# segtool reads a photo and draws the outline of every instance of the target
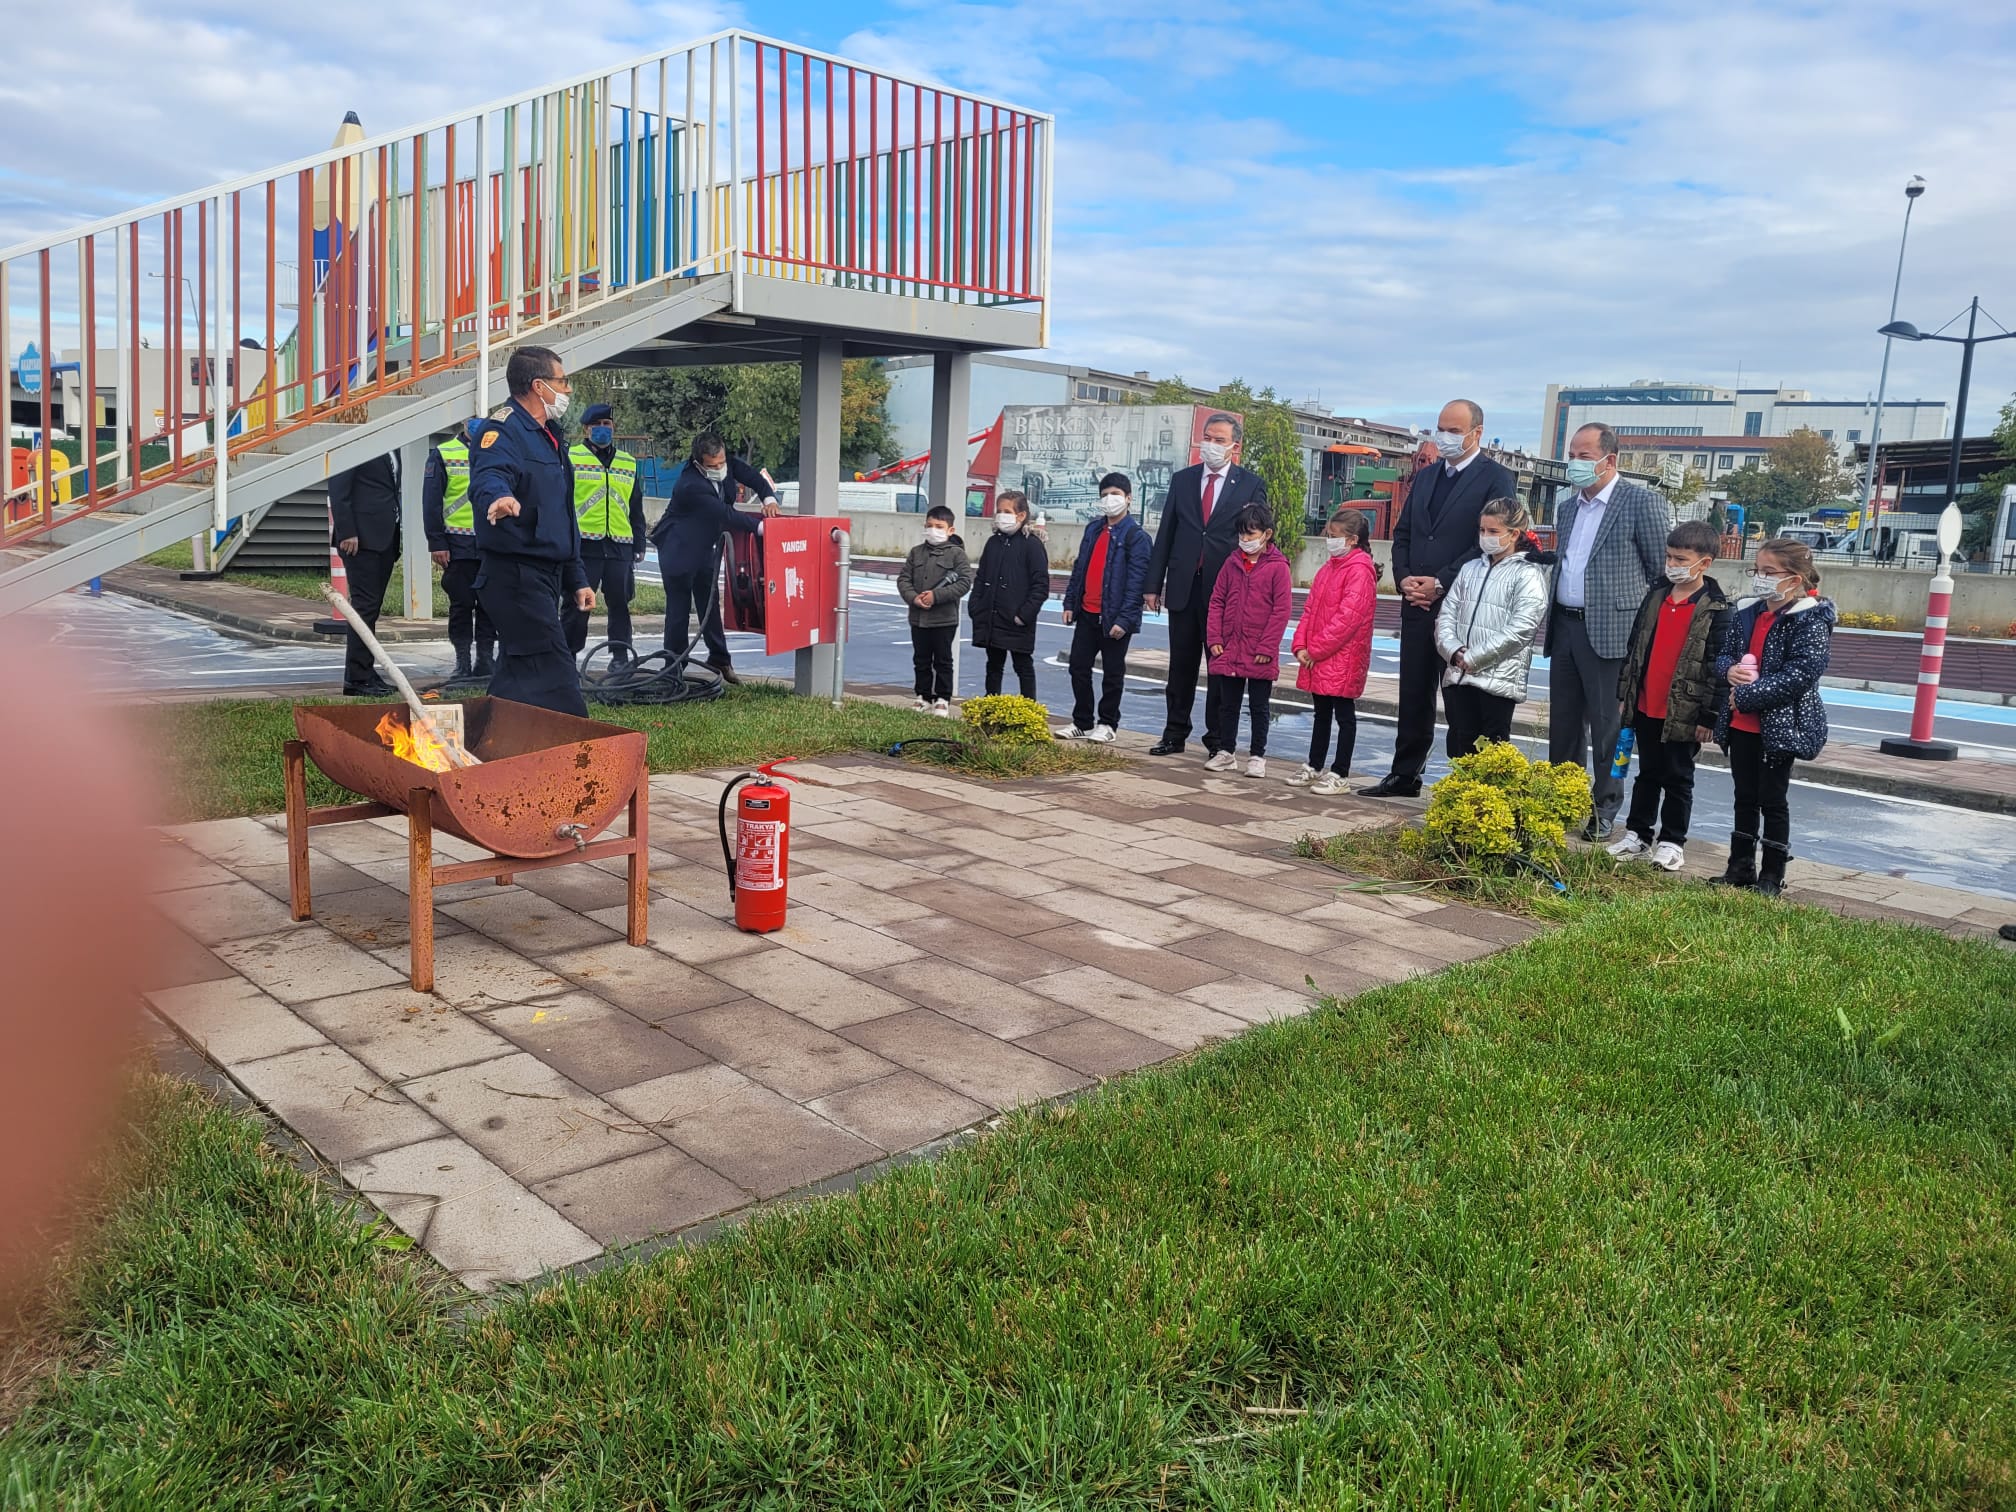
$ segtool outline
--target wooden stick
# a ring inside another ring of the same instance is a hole
[[[345,597],[330,584],[324,583],[324,594],[370,651],[376,664],[383,670],[407,703],[414,726],[426,730],[444,749],[452,766],[469,767],[480,764],[479,759],[465,749],[462,722],[463,710],[459,704],[448,704],[432,707],[424,704],[401,669],[395,664],[371,628]]]
[[[415,992],[431,992],[434,987],[434,876],[430,792],[425,786],[410,790],[407,813],[409,833],[409,980]]]
[[[309,822],[305,780],[306,744],[298,739],[283,742],[283,762],[290,892],[290,915],[296,921],[308,919],[312,913],[308,838]]]

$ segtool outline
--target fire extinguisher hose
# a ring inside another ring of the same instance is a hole
[[[721,796],[717,815],[720,839],[727,875],[731,903],[735,900],[737,888],[736,864],[727,829],[727,810],[735,789],[744,782],[757,780],[759,774],[753,771],[738,774],[727,783]]]

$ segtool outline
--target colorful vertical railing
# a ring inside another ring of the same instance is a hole
[[[174,483],[215,479],[217,452],[262,448],[311,423],[356,415],[446,369],[474,367],[492,342],[510,342],[658,282],[728,271],[936,300],[1042,305],[1047,284],[1050,118],[737,32],[724,34],[167,201],[60,235],[0,249],[0,353],[9,365],[30,340],[42,356],[28,483],[9,472],[0,504],[0,542],[31,538],[64,519]],[[215,527],[231,519],[220,479]],[[58,382],[67,438],[57,437]]]

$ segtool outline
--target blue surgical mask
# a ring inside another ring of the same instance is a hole
[[[1597,461],[1586,459],[1568,459],[1565,464],[1566,472],[1569,483],[1579,489],[1587,489],[1596,482],[1601,465]]]
[[[598,446],[609,446],[613,444],[614,436],[612,426],[598,424],[589,428],[588,437],[591,444]]]

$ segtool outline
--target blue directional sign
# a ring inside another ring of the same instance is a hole
[[[43,361],[37,347],[31,342],[24,350],[16,365],[17,378],[23,390],[30,395],[39,395],[43,386]]]

